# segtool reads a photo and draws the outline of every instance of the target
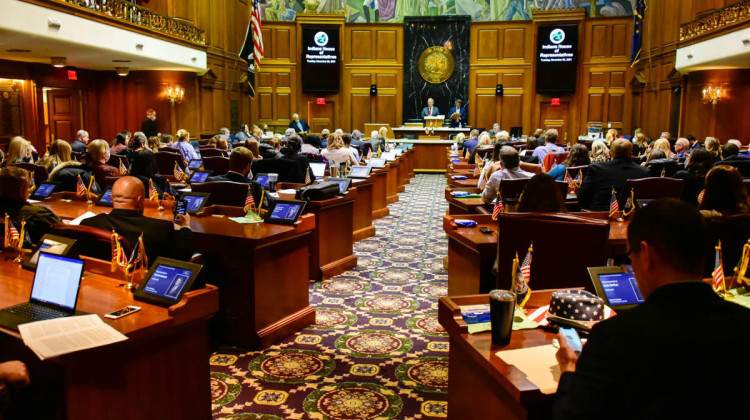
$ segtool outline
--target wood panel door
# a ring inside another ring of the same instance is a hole
[[[545,130],[552,128],[557,129],[559,134],[558,143],[563,143],[567,132],[569,116],[569,103],[563,102],[559,105],[552,106],[548,101],[541,104],[541,128]]]
[[[335,106],[333,101],[328,101],[323,105],[319,105],[312,101],[308,101],[308,113],[309,117],[308,122],[311,128],[311,131],[315,133],[320,133],[322,129],[327,128],[332,132],[335,130],[335,120],[334,118]]]
[[[63,139],[71,143],[76,137],[76,132],[82,126],[80,116],[81,102],[80,95],[77,90],[67,89],[54,89],[47,92],[47,103],[49,118],[49,124],[50,142],[59,139]]]

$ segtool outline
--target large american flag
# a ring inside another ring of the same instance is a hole
[[[264,53],[264,47],[262,37],[262,28],[260,10],[260,4],[259,0],[253,0],[253,5],[250,22],[248,26],[242,50],[240,51],[239,58],[247,62],[248,64],[247,82],[250,89],[249,93],[251,97],[255,97],[255,93],[257,80],[256,75],[260,68],[260,59]]]
[[[262,37],[262,31],[260,11],[260,4],[259,0],[253,0],[253,8],[251,17],[251,21],[253,42],[253,47],[255,66],[256,70],[259,69],[259,62],[264,53],[264,47]]]

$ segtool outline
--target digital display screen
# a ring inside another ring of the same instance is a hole
[[[201,183],[205,182],[209,175],[209,172],[208,172],[196,171],[198,172],[194,172],[194,173],[190,179],[190,183]]]
[[[52,254],[61,255],[64,253],[68,246],[67,244],[55,241],[51,239],[44,239],[36,252],[32,256],[29,260],[32,264],[37,264],[39,256],[41,251]]]
[[[56,186],[55,184],[42,183],[36,190],[33,195],[40,197],[48,197],[54,190]]]
[[[188,167],[192,169],[200,169],[202,166],[202,159],[194,159],[190,161]]]
[[[267,188],[269,185],[269,180],[267,175],[263,174],[264,175],[258,175],[257,182],[261,184],[264,188]]]
[[[175,299],[179,296],[192,274],[192,270],[183,269],[161,264],[157,266],[152,275],[143,289],[145,293],[169,299]]]
[[[83,261],[54,255],[44,254],[40,254],[39,256],[30,298],[35,301],[49,303],[64,307],[73,310],[75,306],[82,273],[84,265]]]
[[[99,202],[101,203],[105,203],[112,204],[112,189],[107,189],[100,199]]]
[[[576,89],[578,50],[578,25],[539,25],[536,58],[536,92],[543,94],[570,94],[575,93]]]
[[[349,176],[350,177],[360,177],[364,178],[369,176],[369,170],[371,169],[365,166],[353,166],[350,171]]]
[[[329,178],[328,181],[334,182],[338,184],[339,185],[339,189],[341,194],[346,194],[348,187],[349,182],[347,180],[343,180],[333,179]]]
[[[203,203],[206,198],[205,196],[199,196],[186,194],[183,199],[187,202],[187,210],[191,212],[199,211]]]
[[[339,32],[337,28],[314,27],[302,27],[302,55],[301,59],[302,65],[302,85],[304,93],[337,93],[339,89],[339,62],[340,58],[339,43]]]
[[[326,163],[320,162],[312,162],[309,164],[312,171],[312,172],[316,178],[323,178],[325,175]]]
[[[633,273],[614,273],[612,274],[600,274],[599,279],[610,306],[629,305],[638,304],[644,302],[643,297]]]
[[[282,220],[295,220],[296,216],[300,209],[301,205],[295,204],[277,203],[271,215],[271,219]]]
[[[385,159],[379,158],[373,158],[369,160],[368,165],[372,167],[373,168],[383,168],[385,165]]]

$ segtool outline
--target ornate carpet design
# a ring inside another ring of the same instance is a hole
[[[447,274],[442,267],[442,261],[447,252],[447,240],[442,228],[442,217],[448,208],[443,196],[446,184],[444,175],[419,175],[411,180],[397,202],[390,205],[390,216],[374,220],[378,236],[355,243],[354,250],[359,262],[357,268],[320,283],[310,283],[310,304],[317,309],[316,323],[264,351],[248,352],[235,348],[223,348],[211,357],[211,382],[214,419],[421,419],[447,417],[448,338],[437,320],[437,299],[447,294]]]

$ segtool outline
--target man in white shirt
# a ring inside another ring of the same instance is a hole
[[[427,107],[424,107],[421,113],[422,118],[430,116],[430,117],[434,117],[439,115],[439,110],[438,108],[434,106],[434,102],[433,98],[428,98],[427,103]]]
[[[503,146],[500,151],[500,161],[499,165],[495,164],[488,170],[492,171],[486,186],[482,194],[482,198],[485,203],[491,203],[497,196],[500,186],[502,180],[507,179],[531,178],[534,174],[524,171],[519,168],[520,162],[520,158],[518,153],[515,148],[508,146]]]

